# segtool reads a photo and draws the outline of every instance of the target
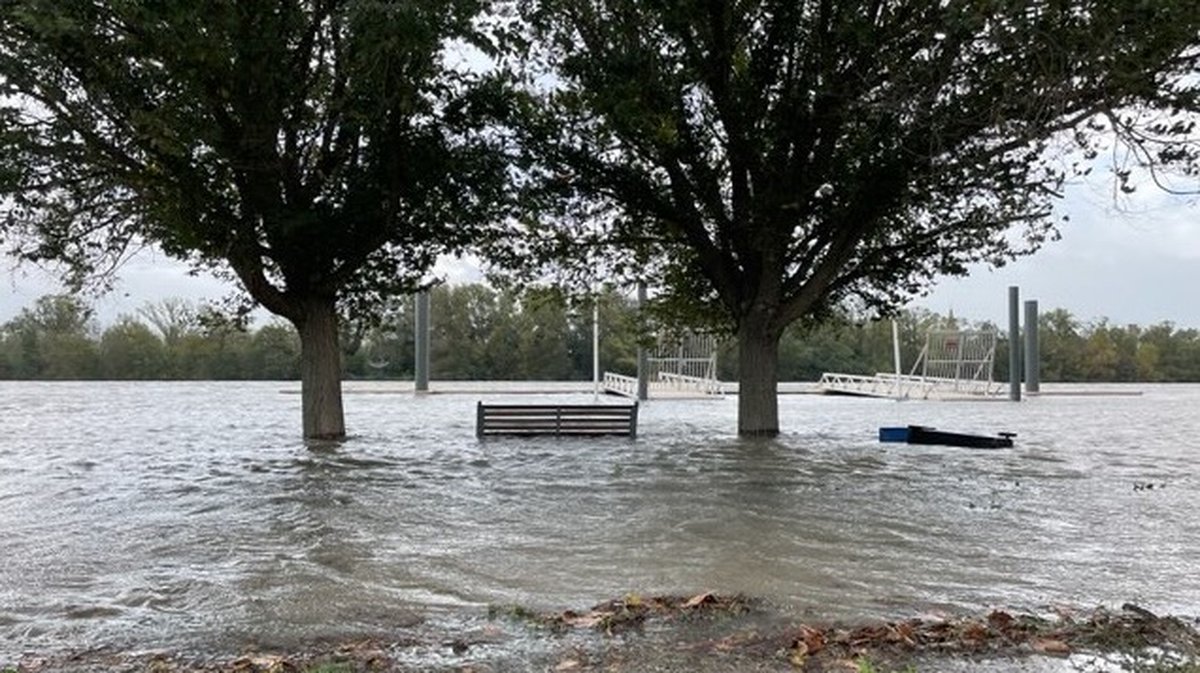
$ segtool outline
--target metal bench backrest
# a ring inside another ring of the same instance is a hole
[[[555,405],[551,404],[533,405],[486,404],[479,402],[477,406],[476,434],[480,437],[491,435],[619,435],[636,436],[638,405]]]

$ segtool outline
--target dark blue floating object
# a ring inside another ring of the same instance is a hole
[[[941,445],[974,448],[1012,448],[1014,433],[1001,433],[997,436],[978,435],[940,431],[932,427],[911,425],[904,427],[882,427],[879,431],[879,442],[898,442],[922,445]]]
[[[879,429],[879,442],[890,442],[907,443],[909,436],[909,427],[884,427]]]

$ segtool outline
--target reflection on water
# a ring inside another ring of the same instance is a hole
[[[1195,613],[1200,602],[1200,578],[1192,571],[1200,550],[1194,446],[1200,431],[1200,386],[1149,387],[1143,397],[1043,397],[1018,404],[909,402],[786,395],[780,402],[785,434],[775,441],[745,442],[733,436],[736,401],[654,401],[644,406],[637,439],[475,439],[473,396],[347,395],[348,423],[358,435],[341,447],[306,447],[297,438],[299,397],[280,394],[281,384],[69,384],[3,383],[0,389],[0,525],[4,541],[0,566],[0,661],[24,649],[101,644],[185,647],[369,633],[407,623],[415,614],[471,612],[488,603],[520,603],[548,609],[582,606],[623,592],[739,591],[766,597],[784,608],[832,617],[908,615],[925,610],[1137,602],[1157,611]],[[878,444],[877,427],[907,423],[1018,433],[1017,448],[997,451]]]

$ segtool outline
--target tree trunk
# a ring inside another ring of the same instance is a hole
[[[747,320],[738,331],[738,365],[739,381],[738,404],[738,434],[744,437],[771,437],[779,434],[779,420],[777,390],[779,341],[782,333],[765,327],[760,321]]]
[[[345,426],[342,401],[340,350],[338,340],[338,323],[333,298],[315,297],[306,299],[300,320],[295,325],[299,333],[301,346],[302,415],[304,436],[308,439],[341,439],[345,437]]]

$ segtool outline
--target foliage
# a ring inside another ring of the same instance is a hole
[[[481,0],[379,3],[344,0],[313,2],[79,3],[72,0],[19,0],[8,3],[0,23],[0,80],[5,85],[0,153],[12,198],[5,206],[9,239],[23,259],[64,263],[74,285],[116,264],[130,247],[149,240],[176,257],[232,269],[252,296],[278,315],[294,315],[290,300],[306,292],[337,293],[356,308],[373,305],[359,300],[410,285],[440,252],[467,244],[494,196],[498,165],[481,138],[466,127],[464,80],[444,70],[440,56],[446,39],[468,35]]]
[[[887,3],[769,0],[662,3],[645,0],[523,0],[526,54],[511,70],[526,91],[513,114],[529,163],[527,236],[520,243],[582,277],[601,259],[603,272],[630,281],[641,278],[656,288],[660,308],[686,322],[712,324],[738,334],[744,363],[741,384],[756,397],[739,409],[739,429],[749,434],[777,432],[772,358],[787,326],[852,302],[867,309],[894,310],[936,275],[962,275],[972,262],[1004,263],[1057,237],[1051,206],[1068,180],[1090,171],[1100,150],[1122,142],[1131,163],[1196,176],[1195,122],[1200,6],[1190,0],[1032,3],[903,1]],[[1115,166],[1118,188],[1132,190],[1130,165]]]
[[[497,291],[483,285],[437,286],[431,296],[431,367],[434,378],[472,380],[590,380],[592,376],[592,331],[590,306],[572,307],[559,293],[535,290],[519,295],[511,291]],[[396,306],[385,323],[395,327],[374,329],[364,336],[363,356],[352,357],[347,371],[366,377],[411,377],[413,361],[414,317],[410,304]],[[605,369],[630,374],[636,370],[636,310],[630,301],[611,292],[600,298],[601,361]]]
[[[1035,249],[1054,234],[1049,207],[1068,178],[1089,170],[1097,151],[1115,136],[1135,142],[1135,156],[1155,165],[1178,163],[1193,172],[1192,122],[1181,110],[1194,107],[1200,9],[1190,2],[1059,3],[1050,5],[903,2],[868,7],[855,3],[777,2],[584,2],[580,0],[532,0],[522,4],[540,58],[520,74],[532,77],[540,65],[558,75],[562,84],[533,94],[536,107],[522,110],[523,138],[533,150],[543,199],[535,204],[586,229],[596,228],[644,262],[622,267],[636,277],[659,282],[670,301],[738,323],[756,299],[779,307],[778,328],[852,295],[872,306],[893,307],[934,275],[964,273],[968,262],[1002,262]],[[1162,117],[1130,111],[1136,106],[1164,112]],[[1117,174],[1129,189],[1130,169]]]
[[[283,0],[279,2],[208,0],[190,2],[6,0],[0,23],[0,238],[19,259],[60,265],[70,288],[107,276],[134,248],[151,243],[176,258],[236,279],[252,300],[297,326],[301,335],[304,433],[311,437],[343,437],[335,307],[364,320],[388,297],[419,282],[438,256],[478,241],[501,203],[506,169],[488,136],[473,122],[471,82],[448,68],[444,52],[450,42],[475,40],[474,19],[488,0]]]
[[[6,370],[14,378],[38,378],[49,379],[90,378],[98,373],[98,364],[96,356],[95,329],[91,309],[80,300],[69,296],[48,296],[41,298],[5,326],[4,337]]]
[[[167,354],[166,345],[145,324],[125,317],[116,324],[104,331],[99,343],[100,375],[106,379],[148,379],[159,378],[167,367]]]
[[[48,295],[0,328],[0,379],[228,379],[289,380],[298,378],[299,340],[293,327],[274,321],[249,332],[176,299],[141,308],[137,316],[124,316],[103,330],[95,325],[90,308],[76,298]],[[591,307],[571,307],[561,295],[546,292],[523,296],[478,285],[440,286],[432,290],[432,370],[435,380],[591,380]],[[1061,308],[1040,315],[1041,371],[1046,382],[1200,382],[1200,329],[1179,329],[1167,321],[1150,326],[1116,326],[1104,319],[1083,323]],[[792,325],[781,339],[780,378],[787,381],[814,381],[825,371],[864,374],[893,370],[891,324],[838,313],[822,323]],[[413,376],[414,346],[412,307],[409,303],[395,305],[382,326],[367,331],[344,360],[343,376],[353,379],[409,379]],[[636,348],[641,336],[635,304],[620,295],[608,292],[600,299],[601,363],[603,370],[631,375],[636,372]],[[929,330],[949,327],[995,329],[991,326],[913,308],[897,314],[904,366],[910,368]],[[737,345],[727,340],[718,351],[718,376],[723,380],[737,379]],[[1007,343],[1002,333],[995,359],[995,379],[1007,380]],[[174,313],[178,317],[163,323],[162,316]]]

